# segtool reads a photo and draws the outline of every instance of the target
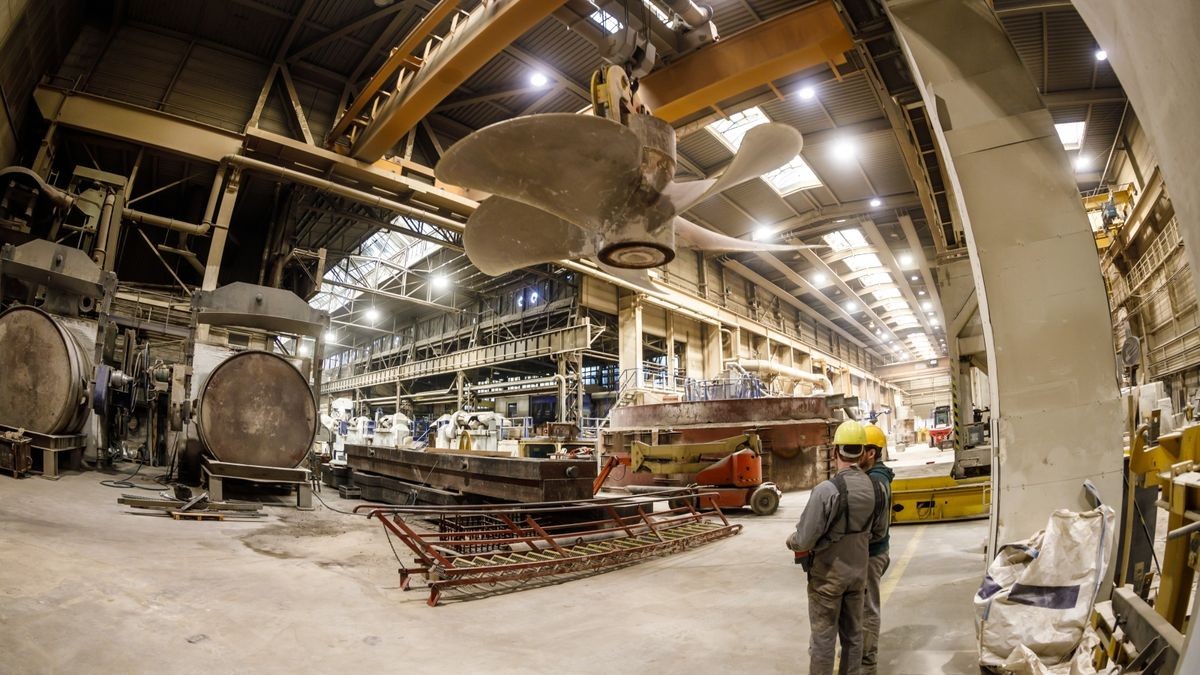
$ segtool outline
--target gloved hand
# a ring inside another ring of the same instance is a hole
[[[806,573],[811,571],[812,563],[812,558],[809,551],[796,551],[794,554],[794,564],[800,564]]]

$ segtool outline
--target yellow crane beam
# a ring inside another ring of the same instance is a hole
[[[482,3],[446,35],[412,76],[405,79],[399,88],[378,109],[353,143],[350,155],[361,161],[372,162],[380,158],[469,77],[520,36],[525,33],[563,4],[565,0],[494,0]]]
[[[845,52],[854,49],[853,39],[843,24],[832,2],[826,1],[781,16],[707,46],[641,79],[639,92],[642,100],[656,116],[673,123],[744,92],[805,69],[825,63],[833,68],[846,62]]]

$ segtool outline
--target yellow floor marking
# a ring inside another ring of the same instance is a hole
[[[919,541],[927,525],[919,525],[906,546],[900,558],[885,572],[880,589],[880,606],[884,605],[904,574],[907,567],[916,552]]]

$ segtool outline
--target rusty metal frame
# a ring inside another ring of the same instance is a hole
[[[370,505],[356,506],[355,511],[377,519],[413,553],[415,567],[400,566],[401,590],[410,590],[412,576],[424,576],[429,593],[427,605],[437,606],[445,589],[473,586],[486,586],[609,569],[659,555],[672,553],[741,532],[742,525],[730,523],[714,502],[715,493],[670,489],[649,494],[578,501],[506,505],[470,505],[446,507],[403,506],[382,508]],[[417,531],[412,521],[436,518],[440,520],[465,516],[487,516],[504,526],[488,525],[489,529],[469,531]],[[606,517],[578,522],[557,522],[574,514],[593,519],[598,513],[607,513]],[[491,547],[487,552],[458,552],[465,548]],[[706,502],[703,514],[694,507],[697,500]],[[655,514],[655,505],[663,502],[668,508]],[[629,515],[618,515],[623,508]]]

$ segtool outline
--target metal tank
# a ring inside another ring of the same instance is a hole
[[[88,383],[93,371],[91,347],[54,317],[39,309],[27,306],[17,306],[0,315],[0,424],[22,428],[41,434],[76,434],[82,431],[88,415],[91,389]]]
[[[217,461],[250,465],[292,468],[301,465],[313,443],[317,426],[317,407],[313,392],[305,376],[288,360],[276,354],[263,351],[246,351],[227,358],[209,373],[199,390],[196,424],[199,439]]]

